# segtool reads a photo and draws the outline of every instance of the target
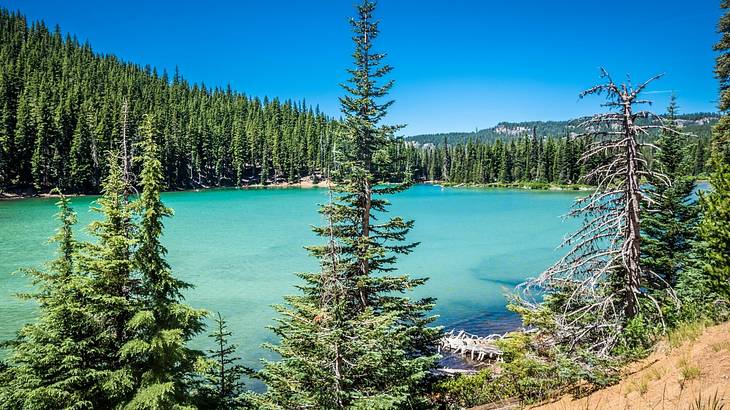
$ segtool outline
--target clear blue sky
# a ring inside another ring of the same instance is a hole
[[[380,0],[377,15],[382,22],[378,49],[388,52],[396,85],[391,96],[396,99],[388,122],[409,124],[404,134],[470,130],[492,126],[500,121],[566,119],[600,110],[598,99],[579,101],[576,94],[598,81],[599,67],[605,66],[617,80],[629,72],[637,82],[660,71],[667,75],[651,89],[656,111],[664,111],[669,90],[676,91],[682,112],[715,111],[717,84],[713,76],[715,29],[720,13],[719,0],[573,0],[557,1],[535,0]],[[352,48],[347,17],[353,14],[354,0],[331,0],[153,1],[74,1],[0,0],[2,6],[25,13],[30,19],[43,19],[50,27],[59,24],[64,32],[75,33],[81,41],[88,40],[97,52],[116,54],[125,60],[173,71],[176,64],[188,80],[214,86],[231,84],[233,88],[251,95],[301,99],[339,117],[337,96],[341,94],[338,84],[345,80]]]

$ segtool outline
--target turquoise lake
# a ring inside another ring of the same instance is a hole
[[[419,277],[430,277],[428,283],[414,292],[413,297],[432,296],[437,298],[438,325],[480,333],[503,331],[518,324],[516,318],[505,310],[503,294],[528,277],[536,275],[555,261],[563,252],[556,249],[565,234],[577,227],[577,221],[564,221],[561,217],[580,193],[575,191],[544,192],[523,190],[446,188],[428,185],[418,185],[392,198],[392,214],[414,219],[417,223],[408,238],[421,243],[412,254],[402,257],[399,264],[400,271]],[[269,357],[269,352],[260,348],[261,343],[275,339],[267,328],[275,315],[271,305],[282,302],[282,295],[295,293],[296,272],[317,270],[316,262],[302,247],[321,241],[310,230],[310,225],[322,223],[317,205],[327,200],[326,189],[283,189],[216,190],[165,193],[162,198],[175,212],[175,216],[167,221],[164,240],[169,252],[168,259],[178,277],[196,286],[185,294],[189,304],[214,312],[219,310],[227,319],[245,364],[256,367],[261,357]],[[12,272],[24,267],[39,267],[53,255],[54,247],[46,241],[56,228],[54,199],[27,199],[0,203],[0,341],[10,339],[20,326],[33,318],[35,309],[32,303],[19,300],[13,295],[30,287],[27,277]],[[81,236],[86,226],[96,215],[88,211],[95,197],[74,197],[72,203],[78,215],[77,230]],[[201,337],[194,343],[199,347],[206,347],[209,338]]]

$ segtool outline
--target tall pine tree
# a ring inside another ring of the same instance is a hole
[[[695,236],[698,216],[697,208],[691,197],[695,182],[689,176],[684,161],[687,138],[679,132],[676,122],[677,108],[676,99],[673,95],[666,115],[667,127],[656,142],[657,150],[654,166],[663,176],[661,181],[653,181],[652,194],[654,201],[646,207],[642,221],[643,238],[642,263],[650,274],[648,278],[651,283],[649,287],[653,289],[674,288],[677,284],[680,274],[686,270]]]
[[[208,359],[202,374],[202,379],[199,383],[197,398],[198,407],[202,409],[221,410],[228,410],[242,408],[246,408],[248,403],[245,398],[245,385],[242,378],[251,371],[239,363],[240,358],[235,356],[237,345],[230,342],[231,332],[228,328],[226,321],[221,314],[217,312],[213,332],[207,336],[212,339],[214,348],[208,350]]]
[[[702,199],[703,216],[700,228],[701,239],[706,242],[707,246],[705,254],[706,270],[715,288],[726,297],[730,297],[730,113],[730,1],[724,0],[721,7],[727,11],[721,18],[717,29],[722,36],[714,49],[720,52],[717,58],[715,73],[720,82],[720,93],[719,108],[722,114],[720,120],[713,131],[712,159],[714,170],[709,179],[713,189]]]
[[[181,291],[191,286],[174,277],[165,257],[167,251],[160,241],[163,231],[163,219],[172,215],[172,210],[163,204],[159,195],[164,187],[164,178],[159,149],[155,140],[158,136],[153,116],[145,116],[141,128],[142,168],[141,179],[142,193],[135,205],[142,216],[140,221],[134,260],[140,275],[138,293],[141,307],[130,320],[127,329],[135,334],[121,349],[122,360],[131,364],[132,370],[139,378],[139,386],[130,403],[125,406],[129,409],[172,409],[181,408],[191,403],[188,384],[192,378],[196,360],[203,353],[187,347],[189,340],[203,330],[202,320],[205,315],[204,311],[194,309],[182,302],[183,297]]]
[[[275,329],[282,341],[272,348],[282,356],[279,362],[267,363],[260,375],[268,385],[268,392],[258,400],[261,406],[269,408],[393,408],[416,407],[425,404],[421,389],[428,370],[435,365],[435,341],[440,332],[428,325],[434,320],[428,313],[433,303],[432,299],[412,300],[401,295],[425,281],[394,274],[397,255],[409,253],[417,244],[403,243],[414,222],[397,217],[386,219],[382,217],[389,203],[382,197],[405,190],[409,184],[379,184],[396,179],[389,167],[387,151],[399,126],[379,125],[392,101],[380,103],[379,99],[387,94],[393,83],[377,84],[392,69],[381,62],[385,55],[372,50],[372,43],[378,34],[378,23],[373,21],[374,3],[366,0],[357,7],[358,19],[352,19],[355,67],[349,71],[352,76],[349,85],[343,85],[348,94],[340,99],[345,117],[343,134],[337,145],[342,154],[333,177],[337,184],[333,189],[337,196],[321,209],[329,224],[315,229],[316,234],[327,239],[326,245],[310,248],[311,253],[320,260],[321,272],[303,275],[302,294],[286,298],[287,305],[279,307],[282,317]]]
[[[57,204],[59,211],[56,218],[62,223],[52,240],[58,244],[57,256],[45,270],[28,270],[39,291],[24,297],[37,301],[39,308],[38,320],[20,329],[18,340],[11,344],[12,349],[8,360],[9,366],[0,376],[0,407],[6,409],[45,409],[94,408],[102,405],[103,401],[99,399],[102,381],[101,374],[98,370],[102,368],[104,356],[98,345],[96,322],[91,308],[89,279],[77,270],[77,243],[71,231],[76,221],[76,215],[71,208],[68,198],[62,196]]]
[[[108,154],[109,173],[103,183],[103,194],[96,202],[98,206],[91,209],[101,215],[101,219],[93,222],[89,225],[89,232],[96,241],[82,244],[80,258],[80,268],[90,276],[92,312],[99,327],[96,346],[103,355],[99,369],[104,381],[101,385],[103,389],[98,395],[98,400],[102,403],[101,407],[109,408],[126,402],[134,391],[135,383],[129,360],[121,354],[122,346],[133,339],[134,333],[129,327],[129,322],[141,308],[136,297],[139,293],[139,281],[134,275],[133,247],[136,243],[137,226],[133,218],[133,213],[128,199],[129,183],[124,180],[118,154],[113,151]]]

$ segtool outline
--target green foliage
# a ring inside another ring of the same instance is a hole
[[[60,30],[52,31],[42,22],[27,22],[24,16],[0,8],[0,154],[0,190],[26,190],[33,187],[44,192],[57,185],[68,192],[88,193],[99,192],[101,183],[109,171],[103,158],[109,148],[121,150],[121,124],[125,123],[128,147],[137,141],[144,112],[154,114],[160,125],[159,145],[164,181],[169,188],[184,188],[205,186],[239,186],[258,182],[296,180],[302,177],[320,174],[332,160],[332,131],[336,122],[301,102],[285,101],[253,98],[226,88],[212,89],[200,84],[190,84],[176,71],[173,75],[122,61],[117,56],[96,54],[89,46],[70,36],[63,37]],[[129,109],[123,114],[122,103],[126,99]],[[140,170],[138,163],[133,170],[136,175]]]
[[[449,377],[437,382],[434,388],[434,397],[436,401],[445,405],[447,404],[455,408],[467,408],[487,403],[493,403],[510,398],[499,396],[494,387],[496,385],[492,371],[489,369],[485,369],[474,375],[462,375],[454,377]]]
[[[648,318],[640,314],[628,320],[622,331],[619,343],[612,353],[623,361],[636,360],[647,356],[662,333],[663,329],[661,323],[657,323],[653,318]]]
[[[133,373],[127,365],[127,359],[121,355],[123,346],[134,338],[134,332],[128,328],[128,323],[139,311],[141,307],[135,297],[139,290],[138,282],[134,276],[133,248],[137,242],[135,238],[138,226],[133,219],[133,213],[128,201],[129,183],[123,179],[122,171],[116,152],[110,152],[108,156],[110,172],[103,184],[103,195],[96,200],[97,207],[91,209],[101,215],[101,219],[93,221],[87,228],[96,241],[83,243],[80,248],[79,263],[80,268],[89,278],[91,291],[91,310],[98,327],[96,345],[103,353],[104,357],[100,365],[104,380],[102,386],[104,393],[103,397],[109,404],[123,402],[133,393],[135,382]]]
[[[221,410],[246,408],[248,404],[245,395],[245,385],[241,379],[252,371],[238,363],[240,358],[235,356],[237,345],[231,344],[229,340],[232,333],[228,329],[226,322],[220,313],[214,318],[215,324],[213,332],[207,336],[213,340],[215,348],[208,350],[207,358],[200,361],[198,365],[201,378],[197,383],[196,403],[198,407],[202,409]]]
[[[730,79],[730,68],[728,64],[730,45],[730,10],[730,3],[723,1],[722,8],[726,10],[719,23],[718,30],[722,36],[720,40],[715,46],[715,50],[720,52],[717,57],[715,72],[721,87],[719,107],[722,115],[720,120],[713,130],[712,158],[714,170],[710,178],[712,189],[708,194],[702,197],[703,216],[700,228],[700,235],[705,244],[703,249],[704,270],[709,278],[713,291],[727,302],[730,297],[730,117],[728,113],[730,106],[730,94],[728,90],[728,83]]]
[[[689,174],[691,166],[687,164],[685,152],[687,144],[685,136],[676,132],[678,130],[676,121],[677,109],[676,100],[673,96],[666,117],[666,127],[673,131],[665,130],[656,142],[657,150],[654,166],[667,180],[651,181],[653,188],[651,192],[654,202],[643,209],[642,222],[642,268],[651,272],[646,286],[654,290],[653,296],[662,302],[663,306],[673,303],[664,297],[666,288],[676,288],[682,277],[692,267],[690,257],[697,234],[697,227],[699,220],[699,209],[692,196],[695,185]]]
[[[422,136],[410,137],[404,140],[400,149],[406,160],[396,165],[404,172],[409,164],[415,180],[433,180],[455,184],[472,184],[494,186],[525,186],[545,189],[551,185],[575,186],[597,163],[592,162],[581,166],[579,158],[585,149],[585,141],[563,137],[580,131],[567,120],[559,126],[543,126],[550,123],[500,124],[495,128],[501,131],[488,138],[482,138],[482,131],[476,134],[466,134],[462,137],[454,135]],[[664,116],[664,121],[682,125],[682,132],[691,135],[670,140],[665,133],[651,133],[646,142],[656,142],[663,137],[673,145],[680,147],[677,165],[681,165],[684,175],[705,176],[710,172],[709,152],[706,148],[710,139],[710,125],[717,122],[717,114],[703,114],[681,115],[675,112]],[[651,149],[645,148],[647,157],[652,157]],[[660,167],[653,161],[649,165],[655,169]]]
[[[277,307],[281,317],[274,329],[281,342],[268,346],[280,355],[281,361],[266,363],[259,375],[269,386],[266,394],[255,399],[258,406],[265,408],[291,408],[295,407],[367,409],[416,408],[427,406],[424,392],[426,373],[436,363],[435,346],[440,330],[428,326],[435,319],[429,315],[432,299],[416,300],[401,296],[425,281],[394,274],[397,256],[409,253],[417,244],[403,243],[414,222],[397,217],[384,218],[389,202],[383,197],[406,189],[409,184],[378,184],[409,178],[391,167],[398,153],[393,151],[393,133],[400,127],[379,125],[392,102],[380,102],[392,85],[392,81],[381,85],[378,81],[392,69],[382,63],[383,55],[372,50],[372,42],[378,35],[378,23],[373,20],[374,3],[365,0],[358,7],[358,19],[352,19],[355,67],[349,71],[353,77],[344,87],[347,93],[341,100],[345,120],[337,144],[339,155],[332,177],[337,183],[333,190],[336,197],[320,209],[329,224],[313,229],[319,236],[327,239],[327,244],[308,248],[311,254],[320,260],[321,272],[300,275],[304,281],[300,295],[287,297],[285,305]]]
[[[202,329],[203,312],[182,304],[180,290],[188,286],[174,278],[164,258],[165,250],[160,241],[163,226],[162,218],[172,213],[159,199],[163,176],[151,120],[145,121],[141,183],[143,190],[140,199],[134,204],[129,203],[130,186],[115,153],[109,153],[109,173],[103,184],[103,194],[97,201],[101,219],[90,223],[89,232],[96,240],[92,242],[76,242],[71,232],[76,219],[67,198],[60,197],[58,218],[63,223],[54,239],[59,245],[58,257],[43,271],[29,271],[40,291],[26,296],[37,301],[41,309],[38,320],[22,329],[17,340],[13,342],[9,365],[1,374],[0,403],[1,408],[55,409],[73,408],[184,409],[191,403],[188,383],[193,376],[195,361],[201,353],[187,348],[186,343]],[[138,214],[142,216],[139,224],[135,218]]]
[[[126,329],[135,335],[121,347],[120,357],[128,362],[139,383],[139,387],[127,408],[173,408],[186,405],[191,402],[187,384],[193,375],[197,358],[203,353],[186,347],[189,340],[202,331],[205,311],[194,309],[183,303],[181,291],[191,286],[175,278],[165,258],[166,250],[161,243],[163,228],[163,219],[172,215],[172,211],[161,202],[160,193],[163,188],[163,169],[159,158],[160,154],[156,141],[158,137],[153,117],[145,116],[140,130],[144,139],[141,144],[143,162],[140,182],[143,189],[138,202],[134,205],[142,216],[139,225],[134,256],[135,267],[141,276],[138,292],[139,309],[127,322]]]
[[[57,204],[59,211],[56,218],[62,223],[52,240],[58,244],[57,257],[43,270],[27,270],[39,291],[24,297],[37,301],[40,312],[36,321],[23,327],[18,334],[18,339],[10,343],[11,351],[8,360],[8,365],[0,374],[0,408],[9,409],[25,408],[30,409],[81,408],[103,407],[105,402],[102,393],[104,351],[99,347],[96,323],[93,316],[90,280],[79,271],[76,258],[78,244],[73,236],[72,229],[77,219],[68,199],[62,195]]]
[[[523,404],[533,404],[559,395],[568,389],[577,388],[579,382],[588,382],[579,387],[584,391],[575,394],[582,394],[616,381],[615,363],[604,362],[594,357],[587,357],[582,361],[590,366],[582,366],[560,351],[560,347],[541,349],[536,348],[539,343],[531,333],[515,332],[498,342],[499,346],[503,351],[502,362],[498,364],[496,370],[484,370],[474,375],[462,375],[437,382],[434,388],[433,397],[437,403],[467,407],[491,403],[514,404],[515,400]]]
[[[711,281],[712,287],[727,300],[730,296],[730,164],[719,163],[710,180],[713,190],[707,194],[702,196],[703,218],[700,227],[700,235],[706,246],[704,250],[705,269]]]

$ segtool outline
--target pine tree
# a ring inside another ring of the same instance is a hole
[[[373,52],[371,43],[378,35],[378,23],[373,21],[374,2],[365,1],[358,6],[358,18],[351,20],[356,47],[353,55],[355,63],[350,84],[343,86],[348,94],[340,99],[345,117],[343,135],[337,144],[342,153],[334,178],[336,198],[320,209],[329,222],[327,226],[315,228],[316,234],[327,239],[326,245],[310,248],[311,253],[320,260],[321,272],[301,275],[305,282],[301,295],[286,298],[287,305],[279,307],[282,317],[274,330],[281,338],[280,344],[271,347],[283,357],[280,361],[266,364],[260,375],[268,386],[267,394],[257,400],[265,408],[313,407],[318,408],[390,408],[417,407],[423,403],[422,384],[429,368],[435,365],[434,351],[438,330],[427,326],[434,320],[427,314],[433,304],[431,299],[413,301],[399,295],[421,284],[425,280],[393,275],[397,255],[409,253],[416,244],[402,243],[414,223],[398,217],[380,219],[388,204],[381,196],[401,192],[409,184],[377,185],[394,179],[386,153],[398,126],[379,125],[392,102],[378,103],[387,93],[393,82],[378,85],[377,81],[391,70],[390,66],[381,64],[384,54]]]
[[[26,192],[32,187],[45,191],[55,186],[86,192],[86,160],[93,164],[92,192],[97,193],[107,172],[103,163],[106,150],[116,146],[124,158],[124,148],[131,149],[144,113],[154,113],[166,127],[159,141],[166,181],[171,188],[185,188],[197,185],[232,185],[241,180],[259,176],[262,158],[276,169],[267,168],[268,177],[296,180],[300,175],[322,168],[323,160],[305,161],[306,153],[331,152],[331,139],[320,138],[333,121],[320,112],[314,112],[302,103],[272,101],[264,103],[231,90],[189,84],[176,72],[171,83],[166,75],[157,75],[154,69],[123,62],[112,55],[96,55],[89,46],[50,30],[41,22],[28,23],[22,15],[0,9],[0,112],[0,189]],[[91,132],[90,143],[74,135],[80,120]],[[113,130],[120,124],[126,124],[127,144],[121,143]],[[74,157],[82,181],[77,182],[70,175]],[[127,168],[127,175],[139,174],[139,163]],[[249,128],[257,132],[254,143],[247,138]],[[119,109],[121,101],[127,101],[126,116]]]
[[[118,154],[113,151],[108,154],[108,163],[109,173],[103,184],[103,195],[96,201],[98,206],[91,209],[101,215],[101,220],[94,221],[89,226],[89,232],[96,240],[82,244],[79,262],[80,268],[90,276],[91,299],[92,311],[98,326],[97,347],[103,356],[99,370],[104,381],[100,384],[102,389],[98,394],[98,400],[104,404],[102,408],[110,408],[127,401],[134,390],[134,375],[128,366],[129,362],[121,354],[122,347],[133,338],[133,333],[129,328],[129,323],[140,308],[135,296],[139,294],[139,282],[133,275],[132,249],[136,242],[135,238],[137,229],[128,199],[129,185],[123,178]]]
[[[228,325],[219,311],[214,319],[215,323],[214,331],[207,336],[213,340],[215,348],[208,350],[208,358],[200,385],[197,399],[197,404],[199,409],[224,410],[242,408],[246,408],[248,404],[245,399],[245,385],[241,378],[252,372],[239,363],[240,358],[235,356],[237,345],[229,343],[232,332],[228,330]]]
[[[37,301],[39,308],[37,321],[20,329],[18,340],[11,344],[12,350],[9,357],[9,367],[0,376],[0,407],[6,409],[21,409],[98,408],[104,402],[99,400],[101,374],[98,372],[103,355],[98,346],[96,323],[91,311],[89,279],[77,270],[77,244],[72,232],[76,217],[67,198],[62,195],[57,203],[59,210],[56,218],[62,223],[52,240],[58,244],[57,256],[45,270],[32,270],[28,271],[39,291],[24,297]]]
[[[31,162],[34,184],[36,189],[43,189],[48,187],[52,178],[51,157],[51,149],[54,139],[52,121],[51,115],[49,109],[46,95],[43,93],[36,101],[34,107],[33,114],[35,118],[36,133],[35,140],[35,145]]]
[[[605,162],[588,172],[585,179],[596,184],[596,190],[589,196],[577,199],[569,215],[582,219],[582,226],[564,240],[563,245],[569,247],[569,252],[549,269],[520,286],[524,293],[515,297],[514,309],[523,314],[527,322],[538,321],[540,330],[544,335],[558,341],[558,345],[571,347],[566,353],[579,363],[590,366],[591,357],[612,357],[625,336],[624,330],[633,323],[647,319],[665,324],[663,307],[656,300],[656,292],[660,289],[671,296],[671,289],[652,287],[652,274],[643,268],[642,251],[642,205],[650,201],[652,192],[642,181],[642,176],[657,181],[654,171],[648,169],[640,136],[657,127],[658,116],[647,111],[635,110],[637,104],[648,103],[639,97],[643,89],[662,76],[656,76],[637,86],[615,83],[606,71],[601,70],[606,82],[582,92],[579,97],[604,94],[608,100],[604,105],[613,108],[612,112],[594,115],[580,126],[588,132],[582,136],[588,145],[580,157],[583,164],[599,159]],[[565,158],[571,158],[581,145],[572,146],[566,139],[564,147],[564,169],[570,164]],[[542,302],[533,304],[538,288]],[[668,133],[673,135],[678,132],[670,127],[662,127]],[[576,173],[575,169],[564,174],[567,179]]]
[[[175,278],[165,258],[166,250],[160,241],[163,231],[163,219],[172,215],[172,211],[163,204],[160,197],[164,178],[159,149],[154,139],[158,137],[153,116],[145,116],[141,128],[142,170],[140,183],[143,189],[139,201],[135,204],[142,216],[139,227],[134,263],[141,276],[138,290],[141,307],[129,321],[127,330],[134,332],[134,337],[122,346],[120,353],[124,362],[130,362],[133,372],[139,375],[140,385],[130,403],[125,406],[129,409],[181,408],[191,401],[186,384],[192,377],[196,360],[202,353],[187,347],[187,343],[203,329],[202,319],[205,315],[204,311],[194,309],[182,302],[182,290],[187,289],[190,285]]]
[[[92,137],[88,122],[86,115],[81,115],[77,122],[73,134],[70,152],[70,170],[69,181],[73,192],[86,193],[92,192],[94,184],[93,176],[94,172],[94,166],[92,158],[89,154],[91,151]]]
[[[513,174],[514,163],[513,158],[513,144],[505,144],[501,152],[501,156],[499,170],[499,181],[506,183],[512,183],[514,175]]]
[[[442,174],[441,179],[445,182],[449,182],[450,180],[451,163],[451,159],[449,150],[448,139],[444,136],[443,143],[443,157]]]
[[[716,75],[720,82],[720,94],[719,109],[722,114],[720,119],[713,131],[712,156],[712,163],[714,170],[710,177],[711,191],[702,198],[703,215],[700,227],[700,237],[707,245],[705,254],[706,270],[716,290],[726,297],[730,297],[730,114],[730,57],[730,1],[724,0],[721,7],[727,11],[721,18],[717,29],[722,36],[714,49],[720,52],[717,58],[715,70]]]
[[[28,186],[33,182],[31,162],[30,159],[34,150],[34,143],[36,136],[36,122],[32,110],[32,102],[27,87],[20,95],[16,117],[16,123],[13,140],[16,152],[10,167],[14,172],[15,177],[10,180],[12,185]]]
[[[695,235],[698,215],[696,207],[690,197],[694,188],[694,181],[687,176],[687,171],[683,166],[684,151],[686,144],[686,137],[678,132],[676,121],[677,108],[676,99],[673,95],[666,116],[666,126],[668,130],[664,130],[656,143],[658,150],[655,157],[655,167],[669,183],[663,180],[653,181],[652,195],[655,201],[644,210],[645,215],[642,219],[643,240],[642,255],[642,262],[646,270],[651,273],[648,286],[653,289],[673,288],[678,284],[679,275],[687,269],[690,253]]]

